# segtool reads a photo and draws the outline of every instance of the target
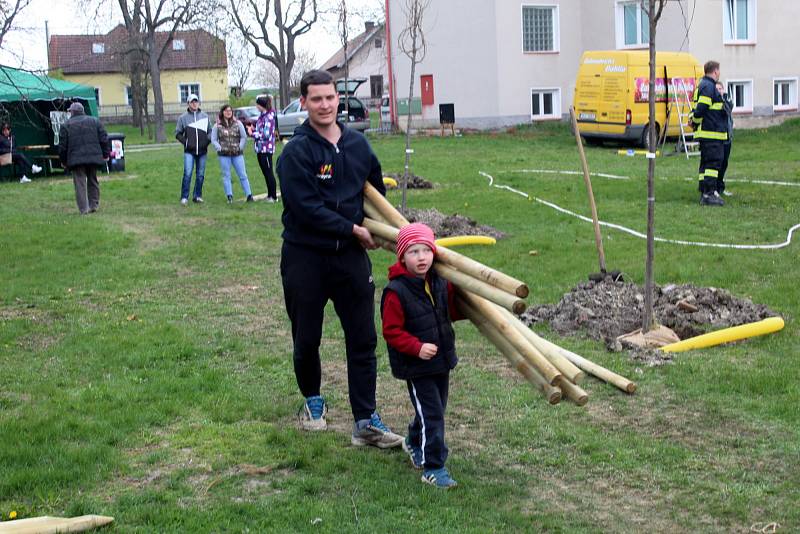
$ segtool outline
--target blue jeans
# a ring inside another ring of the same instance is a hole
[[[251,190],[247,174],[246,173],[244,155],[232,156],[218,155],[221,170],[223,186],[226,196],[232,196],[231,173],[231,165],[233,165],[240,182],[242,188],[246,196],[251,196]]]
[[[184,152],[184,171],[181,190],[181,199],[188,199],[193,169],[196,163],[196,178],[193,199],[202,197],[202,192],[207,156],[207,154],[196,155]]]

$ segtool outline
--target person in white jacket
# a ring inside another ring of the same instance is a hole
[[[253,198],[245,166],[243,153],[247,140],[247,133],[242,123],[234,117],[231,105],[225,104],[220,110],[217,123],[213,127],[211,135],[211,142],[218,154],[222,175],[223,187],[229,204],[233,201],[233,197],[231,181],[231,166],[233,166],[237,174],[247,202],[253,202]]]

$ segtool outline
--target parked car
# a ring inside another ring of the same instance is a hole
[[[339,120],[346,123],[349,127],[363,132],[370,127],[369,113],[368,109],[361,100],[352,95],[359,86],[366,81],[366,78],[349,79],[346,88],[343,80],[338,80],[336,84],[337,90],[340,95],[340,101],[338,109]],[[278,129],[280,137],[289,137],[293,135],[295,128],[304,122],[308,117],[307,111],[301,107],[300,100],[296,99],[278,113]],[[345,98],[347,98],[348,112],[345,112]]]
[[[260,114],[256,106],[248,106],[246,107],[240,107],[234,109],[234,116],[247,127],[255,123],[258,118]]]

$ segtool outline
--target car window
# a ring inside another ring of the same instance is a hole
[[[284,109],[283,113],[293,113],[298,111],[300,106],[299,101],[300,100],[296,100],[291,103]]]
[[[349,105],[350,109],[362,109],[363,107],[361,101],[355,98],[349,98]]]

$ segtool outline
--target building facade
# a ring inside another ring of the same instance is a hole
[[[423,22],[428,54],[416,68],[414,97],[419,97],[423,108],[420,118],[426,126],[438,124],[439,104],[454,103],[457,126],[463,127],[490,128],[541,120],[560,120],[569,113],[581,54],[587,50],[647,49],[649,38],[647,17],[637,0],[437,0],[427,9]],[[777,0],[672,0],[667,3],[658,26],[657,50],[691,52],[701,64],[713,58],[721,63],[721,80],[727,84],[734,100],[737,125],[776,122],[798,113],[798,78],[800,74],[800,56],[792,53],[794,28],[800,18],[800,3]],[[398,36],[407,24],[401,0],[387,0],[387,34],[391,36],[389,56],[392,75],[391,89],[396,99],[407,99],[411,64],[399,50]]]
[[[49,67],[51,72],[59,70],[64,79],[94,87],[101,118],[125,118],[131,115],[130,77],[123,68],[124,44],[128,34],[121,24],[105,35],[52,35],[49,42]],[[227,55],[224,41],[202,30],[175,32],[173,39],[169,42],[161,62],[161,86],[166,116],[172,116],[183,112],[189,94],[197,94],[206,107],[228,101]],[[157,37],[157,45],[160,49],[168,37],[165,32]],[[148,104],[152,114],[153,96],[151,87],[148,96]]]
[[[364,31],[353,39],[348,42],[347,60],[348,78],[363,78],[367,80],[356,90],[355,95],[363,101],[376,106],[380,99],[388,90],[388,82],[387,59],[384,25],[366,21]],[[337,79],[344,78],[345,74],[345,63],[344,48],[341,48],[319,68],[328,71]]]

